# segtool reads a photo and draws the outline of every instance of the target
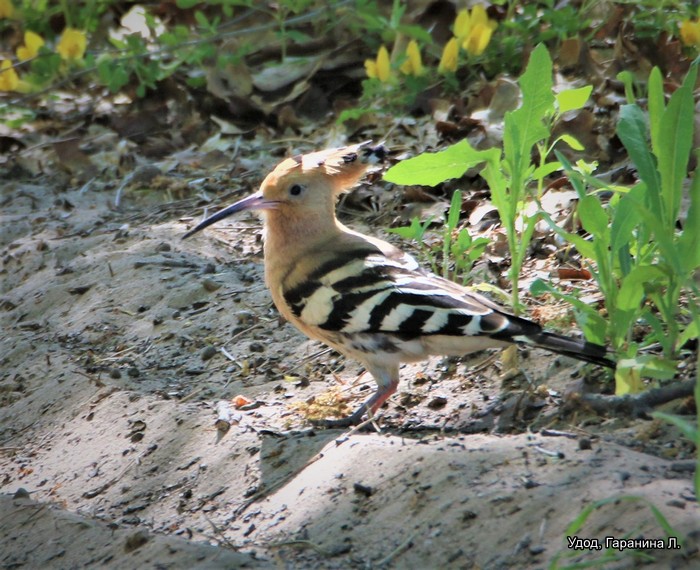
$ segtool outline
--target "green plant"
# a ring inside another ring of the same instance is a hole
[[[700,265],[700,176],[695,175],[689,189],[689,210],[683,230],[676,229],[685,177],[692,144],[694,107],[692,91],[697,75],[697,65],[693,65],[682,85],[665,105],[661,75],[658,69],[652,70],[648,84],[649,98],[648,121],[638,104],[622,106],[617,132],[637,169],[640,181],[632,188],[615,187],[601,182],[583,168],[575,169],[560,155],[566,172],[580,199],[577,212],[583,227],[589,234],[588,238],[562,230],[545,214],[551,227],[576,247],[583,256],[595,262],[592,272],[605,299],[607,320],[596,309],[578,301],[573,294],[563,295],[542,281],[533,283],[532,293],[537,294],[546,291],[567,299],[576,307],[579,324],[591,340],[602,342],[607,338],[621,358],[616,373],[616,392],[620,394],[642,390],[641,376],[663,379],[672,378],[675,368],[672,360],[687,341],[698,336],[697,319],[689,319],[689,310],[683,309],[680,302],[682,293],[694,291],[692,276]],[[642,319],[652,329],[642,344],[659,343],[666,358],[639,354],[640,345],[632,339],[633,326]],[[587,194],[587,187],[615,192],[606,210],[595,195]]]
[[[487,238],[482,237],[473,239],[467,228],[463,228],[457,231],[462,202],[461,192],[457,189],[453,194],[447,216],[442,231],[442,247],[429,247],[425,244],[424,237],[426,232],[432,221],[432,217],[421,223],[418,217],[413,217],[409,226],[390,229],[388,231],[417,243],[422,254],[429,260],[433,273],[440,274],[445,278],[458,281],[461,274],[462,285],[467,284],[473,264],[483,253],[490,242]],[[442,269],[438,267],[437,260],[441,249],[441,257]]]
[[[579,145],[572,137],[566,135],[550,142],[552,125],[561,112],[581,107],[590,93],[589,88],[566,91],[555,96],[552,91],[552,62],[544,45],[539,45],[532,53],[525,71],[519,80],[523,97],[522,107],[505,114],[504,126],[503,151],[494,148],[478,152],[466,141],[462,141],[441,152],[421,155],[401,162],[387,171],[384,179],[399,184],[421,184],[433,186],[452,178],[459,178],[470,168],[484,163],[480,174],[486,181],[506,232],[511,260],[508,276],[512,285],[511,300],[515,310],[520,311],[518,283],[520,271],[526,255],[536,223],[540,217],[539,213],[527,214],[528,205],[536,202],[545,176],[562,168],[559,161],[545,161],[558,141],[574,145]],[[539,153],[539,164],[535,165],[532,160],[533,149]]]

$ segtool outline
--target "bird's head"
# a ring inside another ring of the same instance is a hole
[[[366,141],[355,145],[296,156],[283,160],[264,180],[259,191],[229,206],[207,218],[182,237],[186,238],[218,221],[243,210],[255,210],[268,211],[280,221],[287,222],[311,223],[316,216],[332,219],[336,197],[352,188],[366,172],[369,166],[383,161],[387,153],[383,146],[370,146],[370,142]]]

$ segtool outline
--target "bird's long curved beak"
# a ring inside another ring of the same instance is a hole
[[[274,209],[279,204],[275,201],[266,200],[263,196],[261,190],[221,210],[210,216],[183,235],[182,239],[185,239],[211,225],[235,213],[246,210],[261,210]]]

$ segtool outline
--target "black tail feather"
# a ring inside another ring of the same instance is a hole
[[[544,349],[580,360],[614,369],[616,368],[616,363],[608,357],[609,351],[603,346],[582,340],[575,339],[548,332],[542,331],[536,334],[527,335],[526,342]]]

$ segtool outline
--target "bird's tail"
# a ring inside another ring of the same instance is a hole
[[[616,363],[608,357],[608,350],[603,346],[597,344],[582,340],[575,339],[549,332],[543,331],[533,334],[528,334],[524,340],[526,343],[563,355],[587,362],[615,369]]]

